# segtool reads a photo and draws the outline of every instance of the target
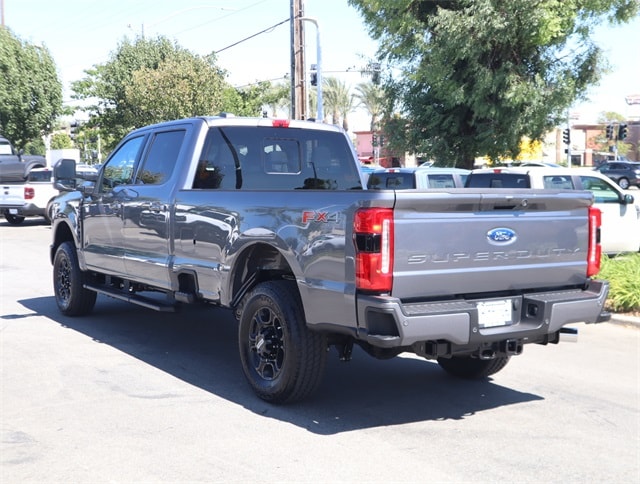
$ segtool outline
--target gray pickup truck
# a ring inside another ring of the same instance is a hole
[[[42,168],[48,166],[45,157],[38,155],[25,155],[22,150],[17,150],[6,137],[0,136],[0,183],[13,182],[25,182],[30,171],[35,168]]]
[[[321,382],[329,347],[335,347],[341,360],[349,360],[355,343],[371,355],[385,360],[406,351],[437,362],[447,373],[464,378],[485,378],[499,371],[529,343],[558,343],[563,335],[573,338],[577,329],[564,327],[572,322],[597,323],[609,319],[603,308],[608,291],[608,282],[593,279],[599,268],[599,210],[592,208],[593,196],[585,191],[437,189],[429,190],[367,190],[351,141],[341,129],[319,123],[258,118],[204,117],[169,122],[137,129],[125,137],[107,159],[95,182],[86,182],[56,198],[51,250],[55,298],[61,313],[74,317],[91,312],[98,293],[162,311],[170,311],[180,304],[204,303],[233,310],[239,322],[239,349],[242,368],[250,386],[261,399],[279,404],[308,397]],[[58,188],[69,190],[75,162],[66,159],[56,167]]]

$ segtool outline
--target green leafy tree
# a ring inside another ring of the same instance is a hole
[[[201,57],[194,54],[163,37],[153,38],[138,38],[132,41],[125,37],[106,63],[97,65],[85,71],[86,77],[73,83],[74,98],[94,103],[85,109],[90,113],[90,126],[100,126],[106,144],[111,140],[118,140],[132,129],[149,123],[185,116],[214,114],[223,109],[225,98],[224,70],[217,69],[214,56]]]
[[[65,133],[56,133],[51,136],[50,148],[56,150],[73,148],[73,143],[69,135]]]
[[[287,106],[289,93],[289,88],[281,84],[274,85],[269,81],[265,81],[239,88],[228,87],[225,93],[224,110],[240,116],[263,116],[265,110],[269,114],[275,117],[279,108]]]
[[[10,30],[0,26],[0,132],[11,140],[16,147],[26,149],[29,144],[29,150],[39,154],[44,151],[44,146],[39,137],[50,132],[56,118],[62,111],[62,86],[57,74],[55,64],[47,48],[27,43],[14,36]]]
[[[404,119],[407,131],[404,141],[408,151],[425,153],[449,164],[471,168],[477,155],[487,155],[492,158],[516,156],[522,136],[537,140],[561,122],[568,107],[583,96],[587,88],[599,80],[605,67],[601,52],[591,39],[592,29],[602,21],[625,22],[638,13],[638,0],[394,0],[348,0],[361,12],[372,36],[380,42],[379,59],[402,70],[403,74],[396,78],[387,78],[387,92],[397,95],[395,107]]]
[[[125,96],[137,125],[145,125],[172,119],[196,116],[217,114],[222,108],[223,77],[216,67],[213,59],[187,55],[179,55],[162,60],[156,67],[143,67],[133,72],[131,82],[125,89]]]
[[[290,94],[290,86],[284,83],[276,84],[271,84],[269,83],[262,97],[264,105],[268,107],[271,112],[269,116],[276,117],[281,109],[289,108],[291,103]]]

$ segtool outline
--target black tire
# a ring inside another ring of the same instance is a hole
[[[630,184],[628,179],[623,177],[618,180],[618,184],[623,190],[627,190],[629,188]]]
[[[18,225],[25,221],[25,217],[11,214],[7,213],[4,214],[4,215],[7,222],[12,225]]]
[[[59,310],[64,314],[68,316],[81,316],[90,313],[95,305],[97,294],[93,291],[84,288],[83,285],[88,279],[87,273],[81,271],[79,267],[77,255],[75,248],[72,242],[64,242],[58,248],[55,254],[53,266],[53,277],[54,293]]]
[[[261,399],[273,403],[289,403],[306,398],[314,392],[322,381],[327,359],[327,341],[324,335],[309,330],[306,325],[301,302],[295,283],[288,281],[267,281],[256,286],[246,298],[243,306],[239,327],[239,349],[244,374],[253,390]]]
[[[477,358],[473,358],[470,356],[459,356],[461,357],[443,358],[438,358],[438,363],[442,369],[451,375],[462,378],[469,379],[484,379],[496,373],[504,368],[510,360],[510,356],[496,357],[492,359],[484,360]]]

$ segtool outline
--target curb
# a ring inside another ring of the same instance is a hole
[[[640,317],[622,314],[613,313],[611,318],[610,323],[619,324],[630,325],[640,327]]]

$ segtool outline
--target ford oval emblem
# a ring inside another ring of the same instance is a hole
[[[516,241],[517,237],[516,232],[511,229],[502,227],[500,228],[495,228],[491,230],[487,233],[487,237],[489,240],[489,242],[495,245],[507,245],[512,243]]]

